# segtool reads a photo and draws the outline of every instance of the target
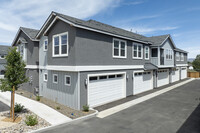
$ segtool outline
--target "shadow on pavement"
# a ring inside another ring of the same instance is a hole
[[[177,132],[178,133],[200,133],[200,103],[197,107],[188,118],[180,128]]]

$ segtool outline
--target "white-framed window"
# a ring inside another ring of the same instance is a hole
[[[69,75],[65,75],[64,79],[65,77],[65,85],[70,86],[71,84],[71,77]]]
[[[43,47],[44,51],[47,51],[48,47],[48,40],[47,39],[45,40],[44,41]]]
[[[143,45],[141,44],[133,44],[133,50],[132,48],[133,53],[131,54],[133,54],[133,58],[136,59],[142,59],[143,57]]]
[[[47,81],[48,80],[48,76],[47,73],[44,73],[44,81]]]
[[[166,49],[166,59],[168,60],[172,60],[173,55],[171,54],[173,54],[172,50],[168,49]]]
[[[184,61],[184,55],[185,54],[181,53],[181,61]]]
[[[180,61],[180,56],[179,52],[176,52],[176,61]]]
[[[20,54],[23,59],[24,59],[24,46],[22,45],[20,45]]]
[[[53,74],[53,83],[56,83],[57,85],[58,81],[58,74]]]
[[[56,34],[58,35],[53,35],[53,43],[52,48],[53,46],[52,51],[52,55],[53,57],[68,56],[68,48],[69,50],[68,46],[69,48],[68,43],[68,32],[64,32],[66,33]]]
[[[120,58],[126,58],[127,50],[126,41],[118,39],[113,39],[113,57]]]
[[[149,47],[147,46],[145,46],[145,59],[149,59]]]

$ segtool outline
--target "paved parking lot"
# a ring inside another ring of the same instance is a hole
[[[0,101],[0,112],[7,111],[10,109],[9,106],[8,106]]]
[[[158,96],[142,103],[138,104],[127,109],[102,119],[100,118],[92,118],[87,120],[74,122],[69,124],[65,124],[54,127],[42,132],[51,133],[59,132],[60,133],[67,133],[65,132],[76,133],[80,132],[83,133],[176,133],[174,132],[183,133],[200,133],[200,125],[199,127],[200,119],[200,80],[195,80],[191,82],[165,93]]]

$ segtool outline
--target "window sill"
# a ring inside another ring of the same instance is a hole
[[[132,57],[132,59],[141,60],[143,60],[143,58],[140,58]]]
[[[126,57],[123,57],[113,56],[113,58],[117,58],[126,59]]]
[[[51,57],[68,57],[68,55],[54,55]]]

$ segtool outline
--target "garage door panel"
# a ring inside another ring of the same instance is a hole
[[[160,72],[159,70],[157,74],[158,78],[157,83],[157,87],[163,86],[164,85],[169,84],[169,70],[160,70]]]
[[[187,69],[185,68],[181,68],[181,79],[183,79],[187,78]]]
[[[172,70],[172,82],[180,81],[179,80],[180,74],[178,73],[180,73],[179,69],[175,69],[177,70]]]
[[[114,78],[100,79],[93,81],[89,81],[88,92],[88,104],[93,107],[99,105],[113,101],[121,98],[125,97],[125,76],[121,77],[117,77],[117,76]]]

